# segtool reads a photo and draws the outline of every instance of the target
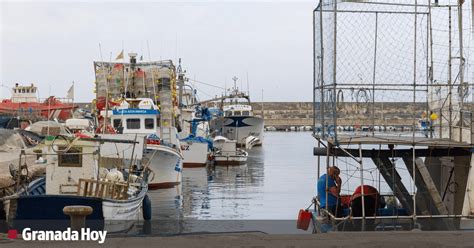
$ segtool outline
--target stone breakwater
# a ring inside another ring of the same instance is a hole
[[[372,116],[375,118],[375,125],[412,126],[413,121],[413,107],[412,103],[404,102],[376,102],[373,109],[371,105],[352,103],[345,103],[338,105],[338,125],[372,125]],[[262,109],[265,120],[265,126],[285,127],[296,126],[311,126],[313,123],[313,102],[251,102],[255,115],[262,116]],[[416,118],[421,118],[424,111],[426,111],[426,103],[418,103],[414,106]],[[86,103],[79,103],[80,108],[90,108],[90,104]]]

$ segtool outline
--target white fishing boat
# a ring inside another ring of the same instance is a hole
[[[209,139],[209,122],[211,116],[207,108],[203,108],[199,105],[197,103],[195,92],[190,86],[186,85],[182,85],[183,88],[180,88],[181,116],[181,123],[182,129],[179,134],[181,147],[183,154],[183,167],[186,168],[205,167],[207,164],[210,152],[212,148],[212,140]],[[179,73],[177,78],[184,77],[183,73]],[[182,72],[181,67],[178,65],[178,72]]]
[[[34,181],[27,187],[21,190],[14,195],[4,198],[3,204],[6,210],[5,219],[17,229],[34,226],[40,229],[47,228],[47,230],[55,229],[62,230],[69,225],[69,217],[62,212],[64,207],[74,205],[92,206],[92,214],[87,217],[86,225],[94,229],[104,229],[110,232],[115,232],[127,230],[142,218],[151,219],[151,206],[147,196],[147,179],[148,173],[144,170],[140,170],[133,166],[131,162],[127,164],[122,160],[120,165],[113,166],[106,161],[97,157],[103,145],[111,142],[116,145],[125,144],[134,148],[132,154],[139,154],[143,152],[143,140],[140,147],[136,139],[122,140],[112,140],[100,138],[83,138],[59,135],[57,136],[48,136],[42,146],[42,153],[46,166],[46,175]],[[114,168],[110,170],[105,168],[110,166]],[[117,153],[122,155],[122,150]]]
[[[181,144],[181,148],[183,152],[184,162],[183,167],[188,168],[201,167],[205,167],[208,161],[209,155],[213,145],[212,141],[208,138],[209,136],[209,126],[208,122],[211,118],[207,108],[197,107],[194,112],[190,121],[186,121],[190,124],[190,131],[188,135],[180,140]]]
[[[112,110],[109,117],[112,124],[113,129],[118,131],[118,133],[129,134],[140,134],[146,136],[146,145],[144,155],[144,166],[147,166],[153,173],[148,182],[150,189],[166,188],[175,186],[181,182],[181,171],[182,157],[180,148],[178,145],[179,140],[176,138],[177,134],[176,128],[170,128],[171,133],[171,143],[160,139],[160,128],[158,124],[160,112],[151,99],[147,98],[139,98],[137,99],[124,99],[121,103]]]
[[[234,88],[231,94],[222,98],[220,106],[224,116],[216,119],[212,122],[212,128],[225,137],[232,140],[236,140],[238,146],[246,146],[246,138],[252,136],[259,140],[254,145],[263,145],[263,136],[264,122],[263,118],[254,115],[248,94],[239,91],[236,85],[237,78],[234,76]]]
[[[159,189],[170,188],[180,184],[182,179],[183,158],[178,139],[176,136],[177,132],[175,128],[171,130],[171,131],[175,138],[169,143],[162,140],[158,142],[158,136],[153,135],[148,137],[147,148],[145,152],[145,157],[150,165],[150,167],[154,174],[149,181],[149,189]]]
[[[233,165],[241,165],[246,164],[247,160],[248,154],[244,149],[237,148],[237,141],[228,139],[222,136],[217,136],[214,140],[214,151],[212,156],[214,161],[214,165],[224,165],[228,166]]]
[[[148,182],[149,189],[167,188],[180,184],[183,159],[178,136],[177,123],[178,108],[176,86],[176,69],[171,60],[161,61],[137,62],[136,53],[130,53],[130,63],[95,62],[96,80],[96,105],[99,110],[116,108],[112,122],[117,121],[109,128],[106,123],[105,129],[109,129],[113,132],[120,128],[119,132],[128,133],[138,133],[147,134],[147,143],[144,155],[144,164],[154,172]],[[104,120],[111,118],[106,115],[102,115]],[[114,80],[115,84],[110,84],[109,80]]]

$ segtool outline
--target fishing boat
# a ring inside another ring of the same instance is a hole
[[[11,99],[5,99],[0,102],[0,115],[7,116],[13,116],[29,120],[56,119],[63,121],[71,117],[73,112],[78,107],[73,104],[70,98],[59,99],[53,96],[48,97],[45,101],[40,101],[37,96],[37,87],[33,84],[25,86],[20,85],[17,83],[12,89],[12,94]]]
[[[181,143],[181,148],[183,152],[184,161],[183,166],[184,168],[203,167],[207,165],[209,154],[213,146],[213,142],[209,138],[209,125],[208,123],[211,118],[208,109],[197,106],[193,112],[192,117],[190,121],[185,121],[189,126],[190,132],[186,132],[189,134],[184,138],[180,139]]]
[[[14,195],[3,198],[3,204],[6,210],[5,219],[15,228],[20,230],[25,227],[43,230],[61,230],[69,225],[69,217],[63,213],[63,207],[74,205],[90,206],[93,210],[92,214],[87,217],[86,225],[94,229],[104,229],[110,232],[117,232],[127,230],[137,221],[141,219],[141,212],[144,219],[151,219],[151,207],[147,196],[147,171],[135,169],[132,165],[116,166],[110,170],[104,168],[111,165],[102,164],[107,160],[96,159],[104,143],[125,144],[132,146],[135,154],[141,152],[136,139],[122,140],[112,140],[100,138],[82,138],[58,135],[59,136],[47,136],[43,144],[41,154],[46,164],[46,175],[39,178],[20,190]]]
[[[237,148],[237,141],[228,139],[222,136],[218,136],[214,138],[214,150],[212,156],[215,165],[226,165],[224,166],[241,165],[246,164],[247,160],[248,154],[244,149]]]
[[[181,154],[180,148],[177,144],[177,138],[170,143],[160,139],[159,116],[159,112],[158,108],[150,98],[139,98],[137,99],[124,99],[120,105],[114,107],[109,116],[112,127],[119,134],[140,134],[146,136],[146,144],[144,153],[145,161],[145,166],[148,166],[153,173],[148,182],[149,189],[166,188],[179,184],[181,177],[180,173],[181,171],[180,166],[183,158]],[[174,136],[176,138],[176,130]]]
[[[96,81],[96,105],[98,110],[103,112],[98,119],[99,127],[107,132],[138,133],[147,134],[147,142],[144,154],[144,159],[153,173],[148,182],[149,189],[169,188],[181,183],[183,160],[178,133],[179,126],[176,119],[178,112],[176,85],[176,69],[171,60],[143,62],[137,62],[137,53],[129,53],[130,62],[94,62]],[[108,115],[106,109],[113,109],[112,115]],[[112,118],[112,123],[108,120]]]
[[[220,108],[223,113],[223,117],[214,119],[211,125],[214,130],[218,130],[221,135],[232,140],[236,140],[238,146],[246,146],[246,138],[252,136],[254,137],[252,146],[261,145],[263,144],[263,136],[264,122],[263,118],[254,115],[250,101],[249,95],[240,91],[236,86],[237,77],[234,77],[234,89],[230,94],[222,98],[220,104]]]

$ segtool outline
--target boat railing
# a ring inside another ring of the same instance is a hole
[[[77,194],[78,196],[93,197],[113,199],[120,200],[124,200],[128,199],[128,183],[107,181],[92,179],[84,179],[80,178],[78,183]]]
[[[65,97],[55,97],[53,98],[59,101],[64,104],[70,104],[74,103],[74,99]],[[46,98],[40,98],[39,97],[38,102],[47,102],[47,101],[50,97]]]

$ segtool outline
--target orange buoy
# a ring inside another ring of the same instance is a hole
[[[312,213],[310,211],[302,209],[301,208],[298,215],[297,224],[297,229],[305,230],[305,232],[308,228],[312,217]]]

